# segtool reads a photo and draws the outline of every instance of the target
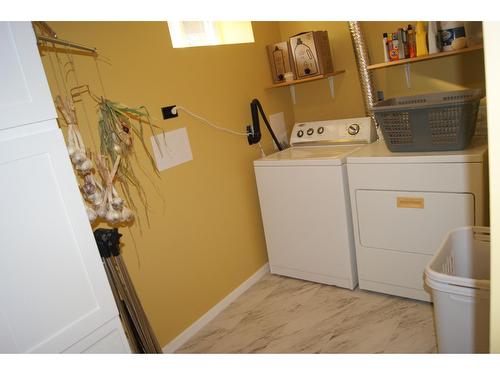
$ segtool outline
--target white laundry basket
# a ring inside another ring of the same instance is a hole
[[[441,246],[425,269],[425,282],[432,290],[438,347],[439,353],[489,353],[489,317],[490,295],[490,231],[488,227],[461,227],[449,232]]]

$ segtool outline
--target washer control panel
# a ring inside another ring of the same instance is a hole
[[[359,143],[371,143],[377,139],[375,127],[370,117],[356,118],[297,123],[293,127],[290,141],[291,146],[312,145],[316,145]]]

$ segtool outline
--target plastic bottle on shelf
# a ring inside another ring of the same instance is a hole
[[[400,27],[397,31],[398,41],[399,45],[398,46],[398,50],[399,58],[400,60],[405,58],[405,46],[407,42],[406,39],[406,35],[403,29],[401,28]]]
[[[407,27],[407,38],[409,57],[411,58],[416,57],[416,48],[415,31],[410,23]]]
[[[399,60],[399,42],[397,38],[397,34],[396,33],[392,33],[390,39],[391,37],[391,40],[389,52],[389,57],[391,61],[395,61]]]
[[[417,57],[424,56],[428,55],[427,42],[427,33],[425,29],[425,23],[422,21],[417,21],[416,28],[416,55]]]
[[[439,30],[443,46],[443,51],[449,51],[466,47],[466,36],[465,31],[464,22],[460,21],[441,21]]]
[[[384,60],[385,62],[389,62],[391,60],[389,59],[388,46],[387,33],[383,33],[383,38],[384,56]]]
[[[402,29],[402,33],[404,52],[404,58],[408,58],[410,57],[409,46],[408,34],[408,30],[406,27]]]
[[[429,21],[428,24],[428,50],[429,54],[431,54],[436,53],[441,51],[440,35],[438,32],[438,26],[436,21]]]

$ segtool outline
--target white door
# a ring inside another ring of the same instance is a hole
[[[0,130],[56,118],[56,113],[38,51],[36,47],[36,39],[30,22],[0,22],[0,83],[2,87],[0,91]]]
[[[37,48],[34,33],[30,22],[0,22],[0,281],[0,353],[25,352],[130,352],[118,315],[116,306],[87,217],[62,134],[56,123],[56,114]]]
[[[6,141],[0,143],[0,229],[0,352],[61,352],[119,315],[98,252],[66,150],[62,133],[58,128],[50,131]]]

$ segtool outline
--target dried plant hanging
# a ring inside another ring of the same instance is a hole
[[[113,181],[120,161],[120,156],[116,160],[113,172],[109,172],[107,165],[103,157],[98,156],[96,161],[99,173],[103,182],[104,188],[95,177],[94,164],[89,156],[87,156],[87,151],[77,124],[77,120],[74,105],[70,99],[63,99],[58,95],[55,100],[56,106],[68,126],[67,147],[70,159],[76,172],[82,179],[82,184],[80,188],[83,197],[85,201],[85,206],[90,223],[94,222],[99,218],[113,225],[129,223],[133,220],[134,216],[131,210],[124,206],[124,201],[119,197],[117,192],[113,185]]]
[[[130,184],[137,190],[140,201],[144,205],[146,217],[149,223],[147,198],[143,188],[132,166],[131,160],[131,156],[135,156],[134,149],[134,137],[140,142],[156,174],[159,176],[159,171],[151,154],[146,146],[144,131],[144,124],[148,125],[153,135],[154,129],[150,115],[145,107],[140,107],[134,108],[102,98],[99,104],[99,122],[100,150],[101,154],[109,157],[113,164],[119,159],[117,178],[122,187],[127,200],[133,209],[137,210],[135,203],[130,192]]]
[[[97,103],[99,137],[100,141],[100,154],[108,158],[110,164],[114,166],[118,159],[116,175],[113,177],[113,181],[118,182],[122,188],[123,193],[128,205],[136,212],[137,208],[131,192],[132,188],[136,190],[140,201],[144,208],[146,218],[149,224],[149,207],[146,194],[138,177],[133,168],[131,161],[132,155],[137,160],[135,149],[136,139],[138,140],[151,163],[156,175],[160,176],[153,157],[146,146],[144,127],[148,125],[153,135],[155,126],[146,108],[142,107],[133,108],[120,103],[113,102],[103,97],[99,97],[92,93],[88,85],[82,85],[70,89],[72,99],[76,103],[82,102],[82,95],[86,94]],[[158,196],[162,196],[157,189]]]
[[[124,223],[127,223],[133,220],[134,216],[131,210],[124,206],[124,202],[122,198],[120,198],[113,184],[121,159],[119,155],[114,163],[112,171],[109,170],[107,162],[106,163],[107,158],[102,156],[97,156],[96,162],[99,173],[105,185],[104,194],[103,199],[97,211],[98,216],[105,219],[109,223],[113,225]]]

